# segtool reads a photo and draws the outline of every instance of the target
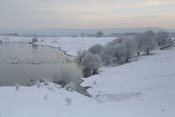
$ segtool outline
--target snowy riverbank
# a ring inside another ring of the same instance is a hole
[[[117,116],[122,117],[174,117],[175,115],[174,107],[175,107],[175,61],[175,48],[170,48],[172,49],[160,51],[158,50],[153,52],[155,55],[137,57],[138,61],[131,62],[117,67],[101,67],[99,75],[92,76],[86,79],[82,84],[84,86],[89,86],[93,87],[87,91],[92,95],[92,99],[75,92],[69,92],[64,89],[60,89],[59,86],[51,83],[47,85],[42,84],[40,88],[36,86],[28,87],[19,87],[19,90],[16,90],[15,87],[0,87],[0,117],[69,117],[90,117],[94,116],[99,117],[108,117],[106,116],[115,117]],[[76,55],[77,49],[87,49],[92,45],[97,43],[104,44],[109,41],[113,40],[115,38],[91,38],[85,37],[83,38],[79,37],[75,38],[67,37],[49,37],[45,38],[41,37],[39,40],[38,44],[56,47],[61,47],[61,49],[67,51],[67,53],[72,55]],[[32,37],[5,37],[7,38],[1,37],[0,38],[4,42],[24,42],[26,43],[31,42]],[[72,99],[69,106],[66,100],[67,98]]]
[[[37,37],[38,41],[36,44],[40,45],[44,45],[48,46],[61,48],[61,50],[66,51],[67,54],[72,55],[76,55],[78,49],[87,49],[91,46],[97,43],[104,45],[105,44],[110,41],[111,41],[116,38],[114,37],[98,37],[100,38],[92,37]],[[11,42],[12,43],[27,43],[31,42],[33,37],[25,37],[9,36],[0,36],[0,40],[2,40],[2,42],[7,43]]]

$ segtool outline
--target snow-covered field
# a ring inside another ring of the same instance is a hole
[[[89,37],[37,37],[37,39],[40,40],[36,43],[40,45],[45,45],[53,47],[57,47],[62,48],[60,49],[66,51],[67,54],[72,55],[76,55],[78,49],[87,49],[91,46],[97,43],[104,45],[106,43],[113,40],[114,39],[116,38],[114,37],[103,37],[99,38]],[[27,43],[31,42],[33,37],[19,37],[9,36],[3,37],[5,36],[0,36],[0,40],[2,40],[4,42],[14,42],[23,43]]]
[[[84,86],[89,86],[93,87],[87,91],[92,95],[92,98],[87,97],[82,95],[75,92],[69,92],[64,89],[60,89],[59,86],[51,83],[47,85],[42,84],[40,88],[37,88],[37,86],[27,87],[20,86],[18,91],[13,87],[0,87],[0,117],[95,117],[163,117],[174,117],[175,115],[175,47],[170,49],[161,51],[157,50],[153,52],[154,55],[138,57],[136,61],[116,67],[101,67],[99,75],[92,76],[84,80],[82,84]],[[65,37],[55,38],[39,38],[39,44],[57,47],[61,47],[61,49],[67,51],[67,53],[72,55],[76,55],[77,49],[86,49],[95,43],[99,43],[104,44],[109,41],[113,40],[115,38],[71,38]],[[27,37],[23,38],[15,37],[9,37],[8,39],[4,39],[4,37],[0,37],[0,40],[11,42],[30,42],[32,38]],[[68,98],[72,99],[69,105],[66,100]]]

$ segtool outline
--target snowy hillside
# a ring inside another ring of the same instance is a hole
[[[145,56],[139,57],[137,61],[116,67],[108,68],[102,68],[100,74],[89,78],[84,80],[86,81],[82,84],[93,87],[88,90],[92,97],[97,100],[101,102],[112,102],[117,104],[121,106],[119,113],[123,111],[131,113],[130,116],[146,117],[150,116],[155,117],[160,117],[164,116],[171,117],[175,116],[174,108],[175,106],[175,91],[174,93],[175,87],[175,48],[171,49],[162,51],[155,51],[153,55],[149,56]],[[116,115],[122,115],[116,113]],[[122,116],[125,115],[123,112]]]
[[[82,95],[75,92],[70,92],[64,89],[62,89],[57,85],[50,83],[47,85],[41,84],[40,89],[36,86],[29,87],[25,87],[21,86],[17,91],[14,86],[10,87],[0,87],[0,117],[175,117],[175,110],[174,112],[175,105],[175,48],[170,48],[172,49],[159,51],[159,50],[153,52],[153,55],[148,56],[144,56],[138,57],[136,61],[119,66],[115,67],[102,67],[100,70],[100,74],[84,79],[83,86],[89,86],[93,87],[87,90],[93,96],[90,98]],[[63,37],[61,38],[39,38],[38,44],[51,46],[56,47],[61,47],[61,49],[72,55],[76,54],[77,49],[86,49],[92,45],[96,43],[104,44],[109,41],[113,40],[113,38],[73,38]],[[30,42],[33,37],[25,37],[25,39],[21,37],[0,37],[3,42]]]

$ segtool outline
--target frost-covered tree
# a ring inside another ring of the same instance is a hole
[[[144,35],[139,33],[139,34],[136,35],[135,40],[135,41],[137,45],[137,55],[140,55],[140,53],[142,50],[142,44],[143,46],[142,40],[144,37],[143,38]]]
[[[145,34],[153,38],[155,35],[155,33],[151,30],[149,30],[145,32]]]
[[[111,62],[112,57],[113,59],[113,53],[112,49],[113,51],[113,46],[110,46],[109,42],[108,44],[106,44],[104,48],[102,50],[100,54],[101,61],[107,65],[109,65]]]
[[[155,40],[161,48],[161,46],[164,46],[170,43],[170,39],[167,32],[163,31],[159,31],[155,36]]]
[[[115,61],[120,61],[122,59],[123,61],[123,58],[126,58],[126,48],[122,45],[124,44],[117,44],[113,46],[112,51],[113,57],[117,60]]]
[[[103,32],[102,31],[98,31],[96,34],[96,37],[102,37],[103,36]]]
[[[115,39],[112,41],[107,43],[103,49],[102,50],[100,54],[100,55],[102,62],[103,62],[107,65],[111,63],[113,61],[118,61],[118,63],[122,64],[129,61],[130,58],[135,54],[137,45],[134,39],[132,39],[120,37],[120,38]]]
[[[147,55],[151,54],[150,53],[150,51],[151,51],[156,48],[154,47],[156,46],[154,38],[151,37],[151,36],[144,34],[142,36],[142,45],[141,50]]]
[[[107,43],[106,44],[105,46],[113,46],[117,44],[121,44],[123,42],[124,38],[122,37],[121,37],[114,39],[114,40]]]
[[[137,53],[139,56],[141,51],[145,53],[147,55],[149,55],[151,50],[155,49],[156,45],[155,40],[155,33],[152,31],[145,31],[147,32],[137,34],[134,39],[135,39],[135,41],[137,44]]]
[[[131,39],[127,38],[129,39],[124,39],[123,43],[122,43],[124,47],[126,50],[126,62],[128,62],[130,58],[134,55],[135,55],[136,51],[137,45],[134,39]]]
[[[124,38],[122,37],[118,37],[120,38],[117,38],[112,41],[113,45],[120,44],[123,42]]]
[[[89,52],[87,53],[86,54],[83,58],[81,64],[82,62],[83,68],[84,69],[90,72],[91,73],[92,71],[92,74],[96,74],[97,73],[99,68],[101,64],[101,60],[99,56],[97,54],[93,54]]]
[[[98,54],[99,55],[103,48],[103,45],[100,44],[96,44],[94,45],[89,48],[89,52],[90,52],[94,54]]]
[[[82,60],[82,59],[86,54],[86,53],[89,51],[85,50],[78,49],[77,52],[77,57],[79,61],[80,64]]]

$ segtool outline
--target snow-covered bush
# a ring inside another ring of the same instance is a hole
[[[18,90],[20,86],[18,83],[15,85],[16,90]]]
[[[35,43],[39,40],[35,37],[33,38],[32,39],[32,43]]]
[[[37,88],[40,88],[40,83],[38,79],[36,83]]]
[[[72,101],[68,96],[65,100],[68,105],[69,105],[73,102]]]
[[[75,83],[71,81],[70,83],[65,86],[66,90],[71,91],[76,90],[76,88]]]

